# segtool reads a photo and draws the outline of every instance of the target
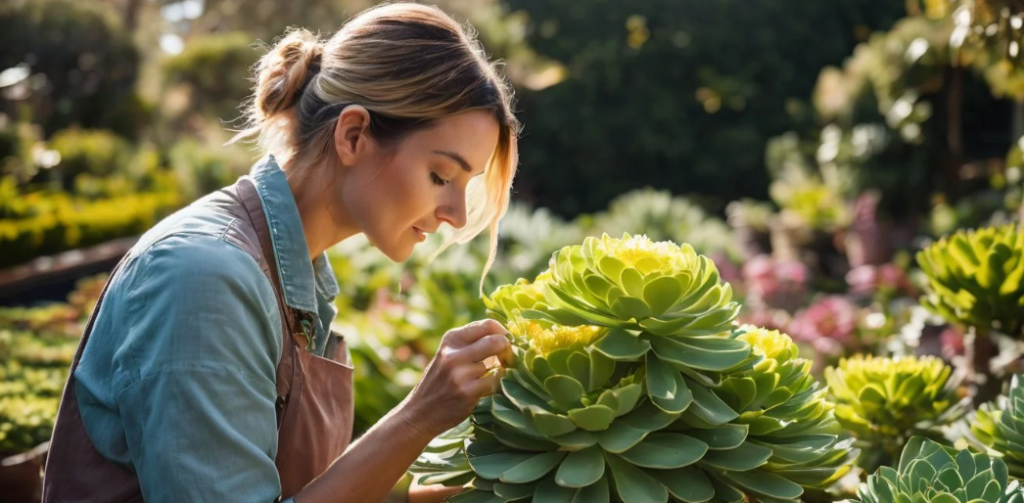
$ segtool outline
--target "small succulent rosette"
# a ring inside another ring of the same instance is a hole
[[[1014,223],[1003,226],[958,232],[940,240],[917,254],[917,262],[929,280],[927,293],[922,299],[923,306],[950,321],[985,331],[996,331],[1018,337],[1024,324],[1024,235]]]
[[[727,337],[741,306],[732,300],[732,288],[726,283],[721,282],[714,262],[697,253],[688,245],[680,246],[670,242],[654,242],[646,237],[626,234],[622,239],[588,237],[582,245],[565,247],[553,255],[550,269],[531,282],[525,280],[500,288],[485,302],[496,318],[505,322],[516,316],[562,326],[597,326],[607,328],[594,343],[594,349],[618,362],[646,362],[647,393],[656,406],[668,413],[681,413],[692,399],[687,380],[706,380],[744,361],[750,353],[750,346],[743,341]]]
[[[721,282],[718,270],[713,261],[696,253],[688,243],[681,246],[668,241],[655,242],[642,235],[634,236],[625,233],[621,240],[607,236],[586,238],[582,245],[565,247],[553,255],[550,270],[551,277],[544,290],[549,304],[594,325],[646,332],[656,336],[695,336],[719,334],[728,331],[740,308],[739,304],[732,301],[732,287],[727,283]]]
[[[960,380],[942,360],[934,357],[906,357],[896,358],[857,355],[841,360],[837,367],[826,368],[825,375],[831,399],[835,404],[835,417],[843,427],[852,433],[865,455],[860,465],[869,471],[897,459],[906,442],[914,435],[940,435],[939,430],[959,419],[966,413],[971,398],[960,396],[957,386]]]
[[[1020,479],[1024,477],[1024,376],[1016,375],[1012,378],[1009,392],[992,403],[982,405],[971,424],[971,430],[979,442],[991,453],[1001,458],[1008,467],[1010,476]]]
[[[852,503],[892,503],[897,502],[926,503],[1024,503],[1024,493],[1017,482],[1009,480],[1007,467],[1001,460],[982,454],[974,454],[967,450],[957,451],[920,436],[915,436],[910,439],[903,451],[897,468],[882,466],[859,487],[857,499]]]

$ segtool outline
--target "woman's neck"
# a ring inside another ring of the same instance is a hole
[[[299,212],[311,260],[319,256],[330,247],[358,233],[358,227],[351,221],[340,199],[336,195],[340,193],[339,187],[344,181],[341,170],[328,165],[304,165],[298,161],[294,162],[288,161],[283,167]]]

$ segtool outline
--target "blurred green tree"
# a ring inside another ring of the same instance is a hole
[[[921,218],[932,210],[933,197],[952,203],[989,188],[991,176],[1001,168],[992,162],[1004,156],[1012,141],[1013,103],[1008,99],[1024,90],[1009,80],[995,78],[1003,62],[991,59],[991,52],[978,46],[958,47],[950,44],[955,25],[948,16],[919,12],[898,22],[891,30],[874,33],[868,41],[859,45],[841,69],[828,67],[822,71],[814,96],[815,109],[827,126],[813,136],[806,148],[823,168],[844,174],[849,195],[877,187],[882,193],[881,211],[887,216],[903,220]]]
[[[243,32],[198,34],[190,38],[181,53],[165,60],[163,65],[164,83],[169,86],[184,85],[188,87],[189,104],[188,109],[195,113],[200,112],[218,119],[231,121],[239,117],[239,106],[251,91],[250,68],[263,53],[256,49],[250,36]]]
[[[129,31],[125,30],[117,12],[111,4],[104,2],[83,2],[71,0],[13,0],[0,5],[0,70],[20,67],[26,78],[5,88],[0,101],[0,110],[16,117],[23,117],[25,108],[29,110],[31,120],[42,125],[47,135],[70,126],[110,129],[125,137],[134,138],[149,119],[149,107],[134,93],[140,58]]]
[[[249,34],[253,41],[260,40],[268,43],[281,34],[290,26],[303,26],[314,32],[333,33],[346,18],[376,3],[371,0],[291,0],[287,1],[271,0],[156,0],[161,8],[164,19],[176,28],[177,33],[186,37],[198,34],[243,31]]]
[[[524,176],[516,187],[521,197],[566,215],[596,210],[625,190],[647,184],[679,193],[697,194],[720,209],[728,200],[744,196],[766,198],[767,176],[763,165],[766,140],[790,129],[805,129],[815,124],[815,115],[807,103],[821,67],[839,62],[874,30],[885,29],[906,13],[903,3],[881,0],[791,1],[787,2],[723,0],[686,2],[663,0],[565,2],[554,0],[507,0],[512,11],[525,11],[529,18],[526,41],[539,54],[562,62],[569,69],[566,80],[536,92],[523,91],[519,109],[527,129],[521,144]]]

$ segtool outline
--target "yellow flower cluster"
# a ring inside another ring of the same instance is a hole
[[[744,325],[740,329],[744,334],[738,336],[737,338],[746,342],[752,347],[753,352],[768,358],[776,360],[780,362],[785,362],[798,356],[798,348],[789,336],[776,330],[770,330],[749,325]]]
[[[932,356],[895,358],[877,357],[873,355],[855,355],[855,356],[841,360],[837,370],[845,376],[845,380],[853,387],[873,383],[897,387],[907,379],[921,379],[930,388],[939,389],[948,379],[952,370],[940,359]]]
[[[557,349],[566,348],[578,348],[591,344],[604,334],[605,328],[587,325],[581,326],[564,326],[517,318],[510,321],[508,328],[518,341],[528,344],[530,348],[542,355],[546,355]]]
[[[696,255],[688,245],[681,246],[669,241],[654,242],[644,234],[632,236],[626,234],[622,239],[612,238],[605,235],[596,244],[596,249],[621,261],[626,265],[637,269],[644,274],[649,274],[653,272],[672,272],[681,270],[693,265],[692,261],[696,260]]]

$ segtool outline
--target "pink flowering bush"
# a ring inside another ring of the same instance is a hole
[[[858,321],[858,307],[844,296],[827,296],[807,308],[796,313],[789,327],[789,332],[796,341],[810,344],[821,354],[831,356],[841,354],[845,346],[852,345]]]
[[[801,305],[807,292],[807,284],[809,280],[809,272],[806,266],[798,262],[777,260],[767,255],[759,255],[746,262],[742,268],[741,273],[745,283],[749,303],[766,307],[779,308],[792,311]]]
[[[965,337],[962,329],[954,325],[948,325],[939,336],[942,355],[946,360],[951,360],[955,357],[965,355]]]
[[[852,293],[867,295],[879,293],[889,296],[900,295],[905,295],[909,297],[915,297],[916,293],[913,285],[904,270],[893,264],[889,263],[880,265],[862,265],[851,270],[846,276],[846,281],[850,287]]]

